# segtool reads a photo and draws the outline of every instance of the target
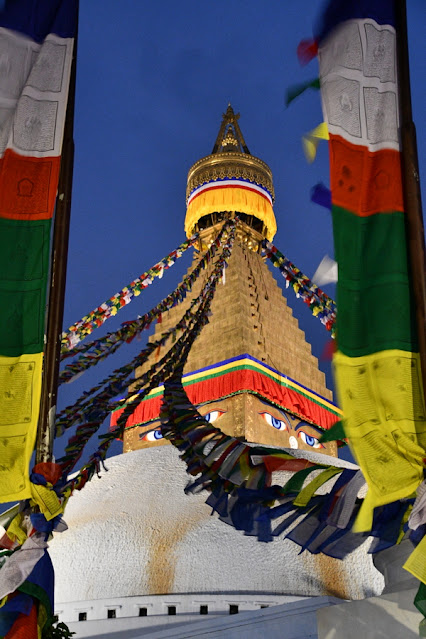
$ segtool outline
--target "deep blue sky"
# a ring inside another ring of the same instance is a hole
[[[312,25],[323,4],[320,0],[272,0],[260,3],[253,0],[221,0],[211,3],[190,0],[151,2],[144,0],[88,0],[80,3],[75,134],[76,151],[64,329],[95,307],[175,248],[184,238],[185,193],[187,170],[197,159],[210,153],[228,102],[241,114],[240,125],[250,151],[268,163],[273,171],[276,196],[275,212],[279,228],[274,244],[310,277],[325,254],[334,255],[329,212],[309,202],[310,188],[320,180],[328,184],[328,156],[325,142],[314,164],[306,164],[301,145],[301,135],[316,126],[322,119],[318,92],[308,92],[286,110],[283,99],[287,87],[318,75],[316,59],[303,69],[295,58],[298,41],[312,34]],[[426,149],[423,133],[426,109],[424,38],[424,0],[408,0],[413,109],[418,131],[420,167],[424,186]],[[181,261],[92,337],[96,337],[149,309],[176,286],[189,261]],[[132,358],[138,345],[133,344],[114,358],[60,391],[60,407],[97,382],[99,375]],[[317,357],[321,355],[328,333],[289,289],[288,299]],[[327,372],[330,386],[329,364],[319,363]],[[62,451],[62,441],[58,441],[57,454]],[[333,286],[324,289],[334,296]],[[277,269],[273,275],[283,283]]]

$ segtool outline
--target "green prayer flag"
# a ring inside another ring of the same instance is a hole
[[[421,581],[414,600],[414,604],[419,611],[426,617],[426,585]],[[425,636],[424,634],[420,636]]]
[[[310,88],[318,90],[320,89],[320,82],[319,78],[315,78],[314,80],[310,80],[306,82],[289,87],[286,92],[285,104],[287,108],[290,103],[305,91]]]
[[[315,465],[310,467],[306,468],[295,473],[286,483],[281,490],[281,494],[295,493],[299,493],[303,486],[305,480],[312,471],[325,468],[320,465]]]
[[[343,422],[340,420],[334,424],[331,428],[323,433],[319,439],[320,444],[321,443],[340,440],[346,438],[343,426]]]
[[[417,350],[417,336],[415,320],[415,309],[411,290],[410,271],[406,253],[405,214],[397,211],[377,214],[363,217],[355,215],[344,209],[333,205],[332,210],[335,247],[335,258],[339,265],[338,298],[338,345],[341,352],[349,357],[360,357],[384,350],[397,349],[412,352]]]
[[[43,220],[35,222],[0,219],[0,306],[2,310],[0,317],[0,354],[4,356],[15,357],[25,353],[38,353],[43,350],[46,294],[48,279],[50,236],[51,220]]]

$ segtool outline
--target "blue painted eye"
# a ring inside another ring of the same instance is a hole
[[[204,415],[204,419],[210,423],[214,422],[226,412],[227,411],[215,410],[217,411],[212,411]]]
[[[288,430],[288,426],[284,420],[281,420],[266,412],[265,412],[260,413],[260,414],[268,424],[276,429],[281,431],[286,430]]]
[[[314,448],[324,448],[324,446],[320,443],[318,439],[306,433],[302,430],[300,431],[299,431],[298,435],[306,445],[307,445]]]
[[[162,439],[163,437],[161,433],[161,429],[159,428],[147,432],[140,435],[140,440],[145,441],[150,441],[150,442]]]
[[[277,429],[280,430],[285,426],[284,422],[272,416],[272,426]]]

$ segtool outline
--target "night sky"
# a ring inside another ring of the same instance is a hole
[[[197,159],[210,153],[228,102],[241,114],[240,126],[251,153],[267,162],[273,171],[276,200],[274,209],[279,229],[273,243],[306,274],[311,277],[325,254],[333,256],[331,217],[327,210],[310,202],[310,188],[319,181],[329,184],[327,146],[324,142],[313,165],[306,164],[300,137],[322,121],[319,94],[310,90],[285,109],[285,88],[318,75],[317,60],[301,69],[295,53],[300,40],[312,35],[312,27],[323,3],[318,0],[273,0],[261,3],[250,0],[222,0],[212,3],[189,1],[155,3],[142,0],[87,0],[80,3],[75,130],[76,149],[64,329],[125,286],[184,241],[185,194],[187,170]],[[424,39],[424,0],[408,0],[408,13],[413,109],[418,132],[420,169],[424,188],[426,147],[423,132],[426,110]],[[146,311],[175,288],[190,262],[190,252],[120,313],[92,335],[93,339]],[[72,384],[61,388],[59,406],[66,406],[108,372],[132,358],[143,342],[130,344]],[[289,288],[287,298],[316,355],[319,359],[330,335]],[[320,361],[331,389],[332,381],[329,362]],[[64,436],[55,447],[56,456],[63,452]],[[323,287],[329,295],[334,296],[334,285]],[[285,284],[277,269],[273,273],[280,284]],[[111,455],[121,451],[118,443],[111,448]]]

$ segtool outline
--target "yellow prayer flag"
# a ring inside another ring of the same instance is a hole
[[[426,584],[426,536],[423,537],[412,553],[411,553],[403,567],[404,569],[408,571],[417,578],[417,579]]]
[[[303,507],[307,506],[309,502],[314,495],[317,490],[325,483],[337,474],[341,472],[341,468],[330,467],[319,474],[305,487],[301,490],[299,494],[293,502],[293,506]]]
[[[425,404],[421,384],[419,354],[395,349],[383,351],[362,357],[348,357],[337,351],[333,360],[340,404],[344,413],[344,426],[349,442],[368,484],[369,488],[354,527],[355,532],[368,531],[371,527],[374,508],[409,496],[415,492],[423,477],[426,436]]]
[[[302,143],[306,158],[309,163],[313,162],[316,156],[318,145],[321,140],[328,140],[329,136],[328,127],[326,122],[323,122],[311,131],[305,134],[302,138]]]
[[[40,404],[43,353],[21,355],[17,357],[8,357],[0,356],[0,502],[17,501],[31,497],[31,490],[29,476],[29,466],[35,443]]]
[[[56,516],[62,513],[64,509],[62,503],[54,491],[50,488],[41,485],[31,484],[32,499],[38,506],[48,522]]]

